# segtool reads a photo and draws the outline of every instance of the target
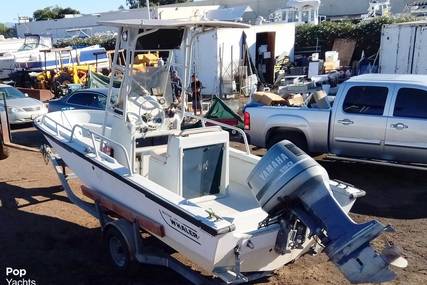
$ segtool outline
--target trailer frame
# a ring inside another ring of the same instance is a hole
[[[130,261],[139,263],[145,265],[149,265],[162,266],[170,269],[193,284],[197,285],[208,284],[215,284],[213,280],[209,280],[199,273],[194,271],[190,268],[171,256],[157,250],[146,249],[141,234],[141,229],[149,233],[151,232],[140,225],[142,224],[136,220],[130,220],[121,216],[116,212],[113,213],[115,217],[111,216],[111,209],[106,209],[103,205],[102,200],[96,200],[92,203],[87,202],[78,197],[71,188],[69,181],[77,177],[72,173],[66,173],[67,166],[60,156],[54,153],[50,147],[46,145],[41,145],[41,152],[46,163],[47,164],[51,163],[69,200],[74,204],[85,211],[92,216],[99,220],[104,238],[109,231],[117,231],[125,239],[127,249],[130,255]],[[83,186],[82,193],[87,192],[96,193],[92,189]],[[113,248],[109,248],[111,257]],[[128,269],[118,267],[123,271]],[[112,260],[113,264],[117,267],[114,260]]]

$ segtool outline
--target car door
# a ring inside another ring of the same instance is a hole
[[[67,104],[66,104],[69,109],[105,109],[106,97],[105,95],[93,92],[74,92],[67,100]]]
[[[344,91],[344,96],[341,96],[338,103],[331,123],[332,127],[330,138],[331,151],[335,154],[345,156],[368,158],[381,158],[383,150],[383,145],[387,120],[384,113],[387,108],[389,95],[391,89],[387,84],[379,85],[370,83],[365,85],[348,85]]]
[[[427,88],[415,86],[403,86],[396,90],[396,96],[394,96],[390,115],[388,119],[386,133],[384,152],[387,159],[404,162],[427,163]]]

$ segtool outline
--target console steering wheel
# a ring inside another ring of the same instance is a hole
[[[162,106],[155,97],[149,96],[145,96],[138,98],[139,102],[141,100],[139,108],[139,121],[138,123],[147,128],[151,130],[155,130],[160,128],[164,124],[165,120],[165,113]]]

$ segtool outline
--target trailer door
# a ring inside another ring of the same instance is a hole
[[[416,39],[414,45],[414,59],[412,69],[409,73],[418,74],[427,74],[427,27],[425,26],[421,26],[423,27],[418,27],[416,31]]]
[[[381,39],[380,54],[380,73],[397,74],[404,74],[411,73],[411,69],[413,60],[413,47],[416,28],[412,26],[392,25],[383,27]]]

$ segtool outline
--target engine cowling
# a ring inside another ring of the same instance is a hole
[[[280,217],[292,215],[296,216],[310,229],[310,233],[319,237],[325,247],[325,252],[351,283],[384,282],[394,279],[395,275],[388,267],[392,261],[378,253],[368,243],[389,228],[374,220],[361,224],[355,223],[346,213],[335,199],[329,185],[329,178],[325,169],[313,159],[289,141],[284,140],[273,146],[259,162],[248,177],[247,182],[260,205],[268,213],[270,218],[277,217],[276,221],[284,221]]]

